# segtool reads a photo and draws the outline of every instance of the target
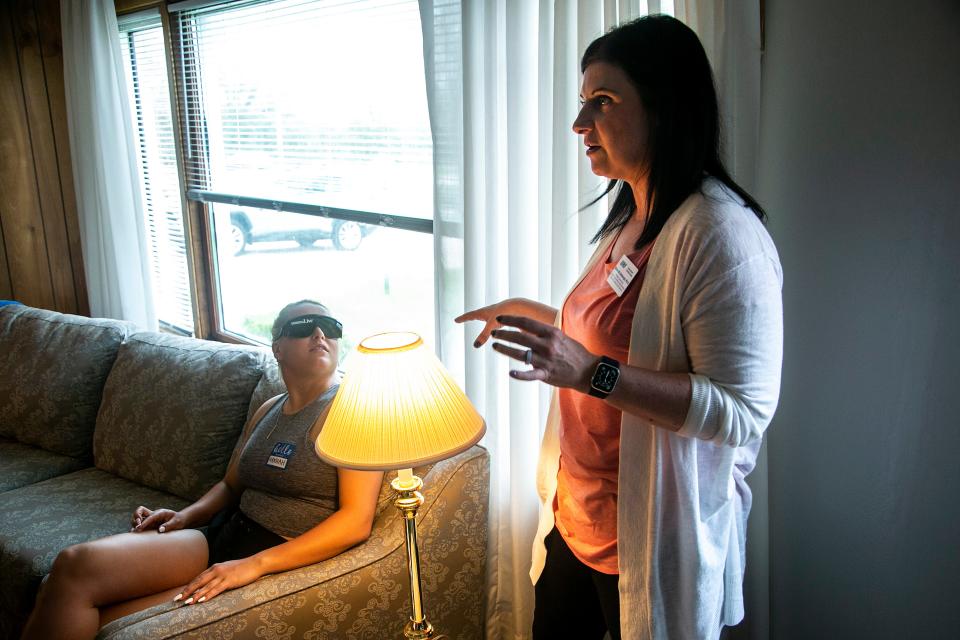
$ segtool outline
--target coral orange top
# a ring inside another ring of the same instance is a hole
[[[574,555],[587,566],[606,574],[618,574],[617,537],[617,496],[621,419],[622,412],[604,401],[571,389],[559,389],[559,428],[560,462],[554,506],[556,526]],[[627,361],[632,322],[646,267],[653,245],[649,245],[626,255],[638,268],[638,272],[620,298],[606,281],[621,257],[608,255],[597,263],[569,295],[562,309],[562,326],[564,333],[582,344],[594,354],[610,356],[624,365]]]

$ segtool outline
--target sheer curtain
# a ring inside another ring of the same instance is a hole
[[[583,194],[598,192],[602,184],[579,159],[579,142],[569,129],[576,112],[579,83],[577,51],[604,30],[603,3],[584,8],[571,3],[555,12],[552,2],[461,2],[457,0],[421,0],[437,182],[435,225],[440,354],[451,371],[460,372],[469,396],[487,419],[488,432],[484,442],[491,453],[491,486],[488,558],[488,638],[527,637],[533,602],[529,575],[530,551],[539,506],[535,489],[535,465],[550,389],[509,380],[507,362],[486,347],[476,351],[470,345],[480,327],[454,325],[451,319],[465,310],[515,295],[558,304],[589,254],[587,242],[600,220],[601,204],[578,213]]]
[[[80,227],[91,315],[132,321],[143,329],[156,330],[158,326],[151,295],[149,265],[135,159],[133,134],[129,122],[129,112],[114,4],[113,0],[62,0],[61,11],[65,87],[72,162],[77,193]]]
[[[490,511],[488,557],[487,634],[490,639],[528,638],[532,619],[533,590],[528,574],[539,505],[535,485],[535,467],[550,391],[547,386],[513,381],[507,375],[509,363],[486,346],[476,351],[471,345],[480,325],[458,326],[451,320],[464,311],[517,295],[558,306],[593,250],[588,243],[606,212],[605,200],[583,211],[579,210],[603,189],[604,182],[593,175],[571,126],[578,110],[579,58],[588,43],[614,25],[650,12],[675,13],[698,31],[715,66],[726,118],[728,166],[749,190],[753,186],[759,92],[759,7],[754,3],[633,0],[420,0],[431,120],[435,154],[435,254],[437,269],[438,342],[444,363],[464,382],[467,393],[487,420],[488,432],[483,443],[491,453]]]

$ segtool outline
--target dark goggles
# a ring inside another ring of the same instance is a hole
[[[305,338],[311,336],[318,326],[325,336],[332,339],[340,339],[342,336],[342,323],[332,317],[316,314],[309,314],[290,319],[281,328],[278,337]]]

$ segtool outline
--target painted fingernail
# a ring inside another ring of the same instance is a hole
[[[198,598],[197,603],[198,603],[202,602],[206,600],[206,596],[205,596]]]
[[[475,349],[480,347],[480,341],[478,340],[476,341],[475,341],[473,345]]]
[[[159,533],[163,533],[165,530],[165,526],[161,525],[158,530]]]
[[[183,603],[188,605],[193,603],[193,597],[191,597]]]
[[[183,595],[184,594],[180,593],[172,600],[175,602],[180,601],[183,597]]]

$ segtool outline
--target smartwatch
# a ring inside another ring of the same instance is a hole
[[[590,388],[588,392],[591,396],[603,399],[607,397],[614,389],[620,377],[620,366],[619,362],[606,356],[601,356],[600,361],[597,366],[590,381]]]

